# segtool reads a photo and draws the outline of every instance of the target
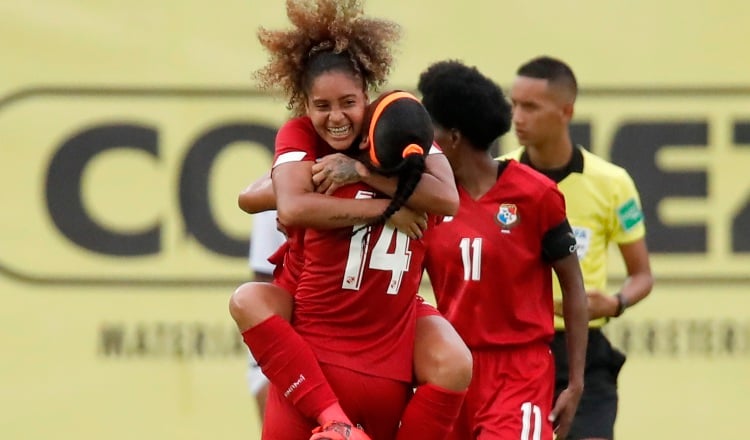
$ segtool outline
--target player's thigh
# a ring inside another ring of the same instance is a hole
[[[419,310],[431,307],[427,303],[418,307],[414,356],[414,368],[417,384],[429,383],[452,391],[464,391],[469,385],[472,374],[472,355],[468,348],[451,324],[439,313],[429,314],[421,312]]]
[[[313,429],[318,425],[314,422],[306,418],[280,393],[276,387],[270,384],[267,396],[265,413],[263,421],[262,440],[269,440],[285,439],[294,440],[305,440],[310,438]]]

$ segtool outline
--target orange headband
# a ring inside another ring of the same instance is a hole
[[[394,92],[388,95],[380,101],[374,111],[370,122],[369,133],[368,132],[369,137],[370,149],[369,153],[372,163],[377,166],[381,165],[375,153],[374,138],[375,126],[380,116],[387,106],[394,101],[401,98],[410,99],[419,102],[418,98],[407,92],[400,91],[398,92]],[[423,148],[416,144],[410,144],[402,151],[402,157],[405,157],[409,154],[415,153],[420,154],[424,154]]]

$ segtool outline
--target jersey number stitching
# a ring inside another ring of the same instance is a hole
[[[461,250],[461,255],[464,272],[464,280],[469,281],[467,280],[479,281],[481,277],[481,264],[482,242],[482,238],[475,238],[471,239],[466,237],[461,239],[459,246]]]
[[[359,290],[365,267],[376,270],[391,271],[391,278],[387,290],[387,294],[397,294],[403,278],[403,274],[408,271],[412,253],[409,249],[409,237],[386,224],[383,228],[369,256],[369,263],[367,252],[369,246],[371,226],[360,230],[351,236],[346,266],[341,288],[351,290]],[[373,198],[374,193],[367,191],[358,191],[355,199]],[[393,252],[388,252],[390,246],[395,238],[395,244]],[[356,225],[351,228],[353,232],[363,225]]]

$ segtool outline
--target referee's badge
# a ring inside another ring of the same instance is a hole
[[[517,206],[514,204],[506,203],[502,203],[499,207],[498,212],[495,218],[497,222],[501,227],[503,233],[509,233],[511,229],[517,225],[520,220],[520,215]]]

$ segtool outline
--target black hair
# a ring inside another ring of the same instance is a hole
[[[516,72],[518,76],[523,76],[533,78],[546,80],[551,84],[557,85],[572,93],[573,98],[577,96],[578,88],[577,81],[575,75],[570,67],[564,62],[558,59],[547,56],[540,56],[529,61],[522,65]]]
[[[391,91],[383,94],[369,106],[363,133],[367,134],[371,160],[367,166],[384,175],[395,175],[399,178],[396,191],[388,207],[373,224],[386,221],[406,203],[416,188],[426,167],[425,158],[433,144],[434,132],[429,114],[425,108],[414,96],[402,91]]]
[[[496,139],[510,130],[512,117],[511,108],[499,85],[478,71],[476,67],[470,67],[457,60],[448,60],[432,64],[419,76],[418,89],[422,96],[422,101],[435,123],[444,129],[457,129],[478,150],[487,151]]]
[[[338,53],[329,49],[311,53],[307,58],[302,69],[301,82],[301,88],[305,94],[312,89],[312,85],[317,78],[324,73],[329,72],[342,72],[362,81],[362,87],[366,92],[366,87],[362,69],[356,59],[347,51]]]

